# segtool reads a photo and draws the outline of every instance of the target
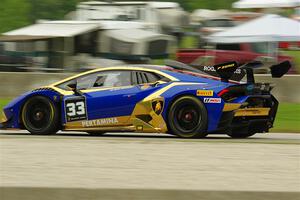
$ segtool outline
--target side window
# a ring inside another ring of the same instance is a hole
[[[93,85],[93,87],[113,87],[128,86],[132,85],[131,82],[131,72],[129,71],[107,71],[109,72],[104,72],[97,74],[97,77]]]
[[[143,72],[137,71],[139,72],[134,72],[133,75],[133,83],[136,84],[153,83],[159,80],[165,79],[165,78],[154,73],[148,72]]]
[[[93,74],[89,75],[77,78],[77,89],[87,89],[92,87],[97,78],[97,74]]]
[[[139,84],[147,83],[147,81],[143,75],[142,72],[136,72],[137,82]]]
[[[128,86],[132,85],[131,82],[131,72],[129,71],[106,71],[104,72],[98,72],[91,74],[86,75],[79,77],[76,79],[77,83],[77,89],[85,89],[103,87],[113,87],[124,86]],[[68,86],[67,85],[73,81],[75,80],[73,79],[56,86],[58,87],[65,90],[69,90]]]
[[[137,72],[133,71],[131,73],[132,80],[132,84],[135,85],[139,84],[138,83],[137,76]]]
[[[146,78],[147,76],[148,83],[153,83],[161,79],[161,77],[153,73],[145,72]]]
[[[70,80],[66,82],[62,83],[58,85],[56,86],[64,90],[70,90],[70,88],[68,88],[68,85],[75,80],[76,80],[77,84],[77,89],[87,89],[92,87],[97,78],[97,73],[92,73],[94,74],[90,74],[78,77],[78,78]]]

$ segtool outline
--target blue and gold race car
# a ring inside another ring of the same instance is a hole
[[[158,66],[146,65],[103,68],[90,71],[74,76],[50,85],[32,90],[16,98],[3,109],[0,126],[3,129],[26,129],[32,134],[55,134],[58,130],[87,132],[93,135],[100,135],[111,131],[126,132],[146,132],[167,133],[186,138],[200,138],[212,133],[225,133],[235,138],[245,138],[258,133],[267,132],[272,127],[278,106],[278,102],[270,92],[272,88],[271,84],[255,83],[253,69],[260,63],[250,63],[241,67],[234,62],[227,63],[210,67],[195,68],[174,61],[166,66]],[[290,62],[283,62],[270,68],[273,77],[280,77],[286,73],[290,67]],[[217,74],[217,76],[209,76],[209,71]],[[244,75],[247,81],[241,80]]]

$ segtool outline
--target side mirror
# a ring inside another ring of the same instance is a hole
[[[75,95],[82,96],[83,96],[83,93],[78,89],[77,88],[77,80],[74,80],[70,82],[67,86],[68,87],[73,91]]]
[[[158,85],[166,83],[165,81],[159,80],[155,82],[152,84],[152,87],[157,87]]]
[[[75,81],[77,80],[73,81],[66,86],[68,87],[74,92],[76,92],[77,88],[77,81]]]

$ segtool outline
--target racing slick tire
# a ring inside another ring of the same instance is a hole
[[[207,136],[207,124],[208,120],[207,113],[206,109],[204,105],[200,100],[195,97],[191,96],[182,96],[173,102],[169,110],[168,117],[168,126],[171,133],[183,138],[203,138]]]
[[[101,136],[105,134],[105,132],[99,131],[88,131],[87,133],[91,136]]]
[[[31,134],[38,135],[44,135],[55,134],[59,129],[59,110],[55,104],[49,99],[43,96],[35,96],[30,98],[25,102],[25,103],[22,109],[21,118],[22,116],[22,122],[24,126]]]

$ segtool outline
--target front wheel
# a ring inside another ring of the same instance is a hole
[[[43,96],[34,96],[27,100],[24,105],[22,109],[22,120],[23,124],[28,131],[32,134],[41,135],[55,134],[59,129],[59,114],[58,109],[51,100]]]
[[[207,134],[207,113],[206,109],[204,105],[200,100],[195,97],[191,96],[184,96],[177,99],[171,106],[169,110],[168,117],[168,123],[171,133],[183,138],[204,138]]]

